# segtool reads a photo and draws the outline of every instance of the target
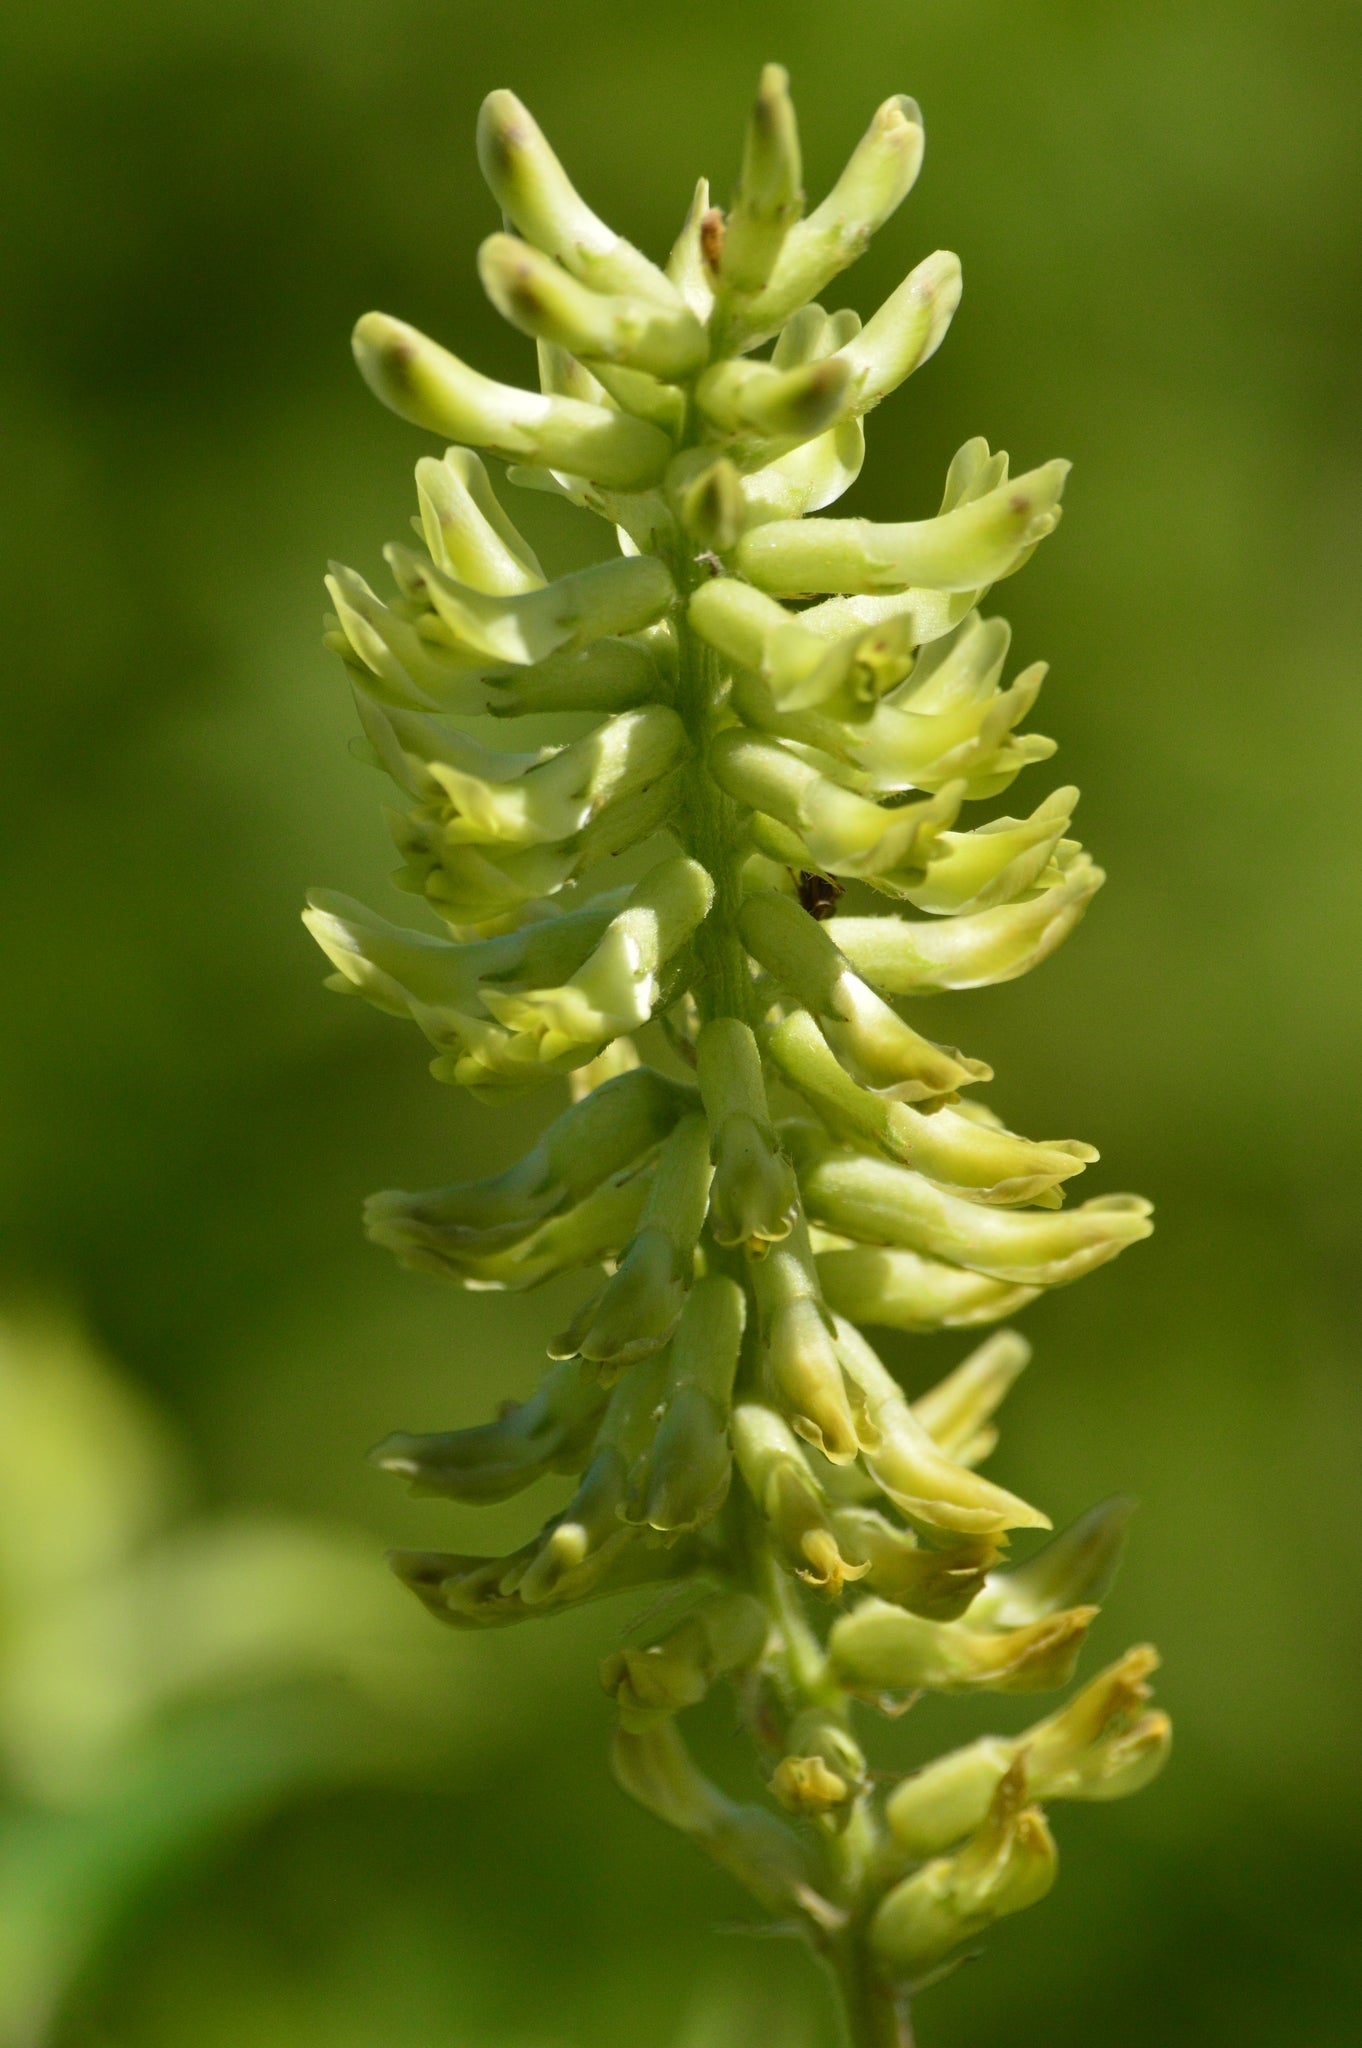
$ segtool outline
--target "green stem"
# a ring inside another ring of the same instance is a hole
[[[730,1016],[749,1022],[757,1022],[751,977],[737,929],[737,916],[741,903],[741,846],[743,822],[739,806],[722,791],[708,770],[708,746],[719,722],[723,678],[719,657],[693,634],[682,610],[675,622],[678,652],[677,708],[694,750],[679,811],[686,850],[708,870],[715,884],[715,902],[694,940],[695,972],[692,989],[701,1017]],[[677,578],[684,591],[684,575]]]
[[[676,620],[678,655],[677,707],[694,749],[681,811],[686,850],[706,867],[715,884],[715,903],[696,937],[693,993],[702,1019],[728,1015],[755,1024],[760,1014],[736,918],[741,905],[741,813],[710,776],[707,749],[722,715],[722,672],[718,657],[693,634],[682,610]],[[774,1556],[763,1530],[748,1528],[741,1575],[771,1613],[785,1648],[784,1681],[787,1692],[806,1705],[845,1705],[844,1697],[830,1678],[822,1647],[802,1613],[797,1591]],[[827,1960],[841,1997],[844,2031],[849,2048],[913,2048],[910,2021],[874,1968],[864,1941],[864,1922],[858,1919],[827,1951]],[[833,1887],[855,1907],[859,1905],[870,1844],[862,1840],[854,1815],[840,1854],[826,1856]],[[686,593],[690,564],[673,563],[679,587]]]
[[[862,1937],[857,1933],[829,1959],[841,1997],[846,2048],[913,2048],[914,2037],[908,2011],[874,1970]]]

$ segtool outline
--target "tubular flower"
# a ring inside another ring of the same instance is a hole
[[[800,1928],[843,1985],[857,2048],[908,2042],[907,1996],[998,1919],[1042,1898],[1056,1869],[1045,1801],[1110,1798],[1145,1785],[1168,1752],[1168,1720],[1145,1704],[1154,1652],[1136,1649],[1019,1736],[985,1737],[892,1784],[867,1764],[856,1716],[927,1691],[1038,1692],[1067,1685],[1120,1555],[1130,1504],[1109,1501],[1013,1565],[1008,1543],[1050,1526],[1044,1511],[979,1471],[1030,1347],[1002,1330],[913,1400],[861,1330],[931,1331],[994,1324],[1149,1234],[1148,1203],[1109,1191],[1067,1199],[1099,1155],[1086,1141],[1022,1136],[976,1099],[992,1068],[920,1030],[914,998],[1010,981],[1043,961],[1077,925],[1104,878],[1069,833],[1078,792],[1059,786],[1013,815],[971,816],[1055,748],[1025,729],[1045,668],[1009,672],[1009,628],[980,607],[1059,524],[1067,463],[1023,465],[970,440],[951,463],[938,510],[886,525],[829,511],[860,473],[867,415],[935,354],[961,299],[959,260],[930,253],[867,322],[825,296],[913,187],[924,139],[915,102],[887,100],[822,203],[806,206],[798,129],[783,70],[765,68],[726,212],[702,181],[666,264],[654,264],[595,215],[518,99],[496,91],[483,106],[477,151],[504,225],[482,244],[478,272],[495,308],[537,347],[538,390],[496,381],[394,317],[366,314],[353,341],[365,381],[400,416],[451,444],[418,460],[416,542],[389,548],[390,594],[336,565],[326,635],[355,693],[362,757],[390,780],[398,887],[423,905],[419,927],[322,893],[305,914],[338,989],[420,1027],[437,1077],[492,1102],[531,1090],[554,1098],[540,1141],[504,1173],[370,1200],[368,1231],[407,1264],[471,1288],[524,1289],[583,1268],[588,1278],[534,1393],[469,1429],[388,1437],[374,1457],[420,1492],[478,1505],[569,1474],[571,1498],[510,1556],[401,1552],[395,1570],[437,1616],[460,1627],[496,1626],[642,1588],[646,1616],[601,1668],[620,1715],[612,1763],[623,1788],[710,1853],[780,1921]],[[677,1718],[720,1682],[733,1685],[770,1786],[764,1805],[733,1798],[691,1761]],[[515,487],[553,494],[600,517],[614,552],[555,578],[514,525],[486,459]],[[517,749],[496,737],[525,716],[537,722]]]

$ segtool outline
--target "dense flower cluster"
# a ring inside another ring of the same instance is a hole
[[[1114,1501],[1010,1566],[1010,1532],[1048,1528],[1044,1513],[978,1472],[1029,1347],[997,1331],[926,1395],[911,1402],[857,1325],[916,1331],[989,1326],[1149,1233],[1148,1204],[1125,1194],[1065,1203],[1093,1148],[1013,1134],[972,1094],[991,1069],[921,1034],[895,1001],[1011,980],[1043,960],[1074,927],[1104,878],[1068,832],[1077,791],[1057,788],[1028,813],[965,825],[964,806],[997,797],[1054,743],[1019,730],[1042,686],[1041,664],[1007,679],[1008,628],[976,607],[1056,527],[1067,465],[1053,461],[1017,477],[981,440],[960,449],[935,516],[891,525],[820,516],[860,471],[866,415],[936,351],[961,295],[956,257],[929,255],[868,322],[816,302],[913,186],[924,137],[911,100],[884,104],[826,199],[807,215],[785,74],[766,69],[727,214],[702,185],[662,270],[593,215],[514,96],[491,94],[479,127],[481,165],[510,229],[484,242],[478,267],[495,307],[538,344],[540,392],[495,383],[396,319],[366,315],[354,343],[370,386],[403,417],[458,444],[417,464],[420,545],[390,548],[393,598],[337,567],[329,641],[348,667],[370,756],[398,788],[399,886],[426,899],[448,935],[400,927],[345,899],[319,895],[307,916],[342,988],[416,1023],[435,1047],[434,1074],[491,1101],[567,1076],[572,1098],[521,1162],[491,1179],[372,1199],[369,1231],[407,1263],[476,1287],[523,1289],[580,1267],[593,1276],[533,1396],[477,1429],[389,1439],[379,1459],[423,1492],[494,1502],[554,1472],[577,1478],[570,1500],[513,1556],[402,1554],[397,1569],[438,1616],[462,1626],[505,1623],[660,1581],[651,1631],[607,1659],[602,1679],[620,1708],[614,1767],[629,1792],[713,1853],[775,1914],[800,1924],[841,1977],[857,2042],[906,2041],[906,1996],[995,1920],[1041,1898],[1055,1874],[1045,1802],[1116,1797],[1147,1782],[1167,1753],[1168,1721],[1145,1705],[1153,1652],[1135,1649],[1022,1734],[979,1740],[885,1789],[865,1764],[853,1704],[892,1707],[922,1690],[1035,1693],[1066,1684],[1118,1558],[1129,1510]],[[551,581],[505,512],[475,447],[509,464],[507,479],[598,513],[619,539],[615,558]],[[676,1723],[721,1678],[734,1684],[772,1797],[735,1800],[695,1768]],[[571,714],[561,744],[503,752],[494,720]],[[630,1036],[654,1020],[650,1065]]]

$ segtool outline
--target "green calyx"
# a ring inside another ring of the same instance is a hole
[[[473,1429],[387,1438],[374,1458],[421,1492],[479,1505],[569,1474],[569,1500],[510,1556],[401,1552],[394,1567],[436,1616],[459,1627],[491,1627],[632,1590],[649,1618],[602,1667],[621,1717],[612,1760],[622,1786],[705,1849],[783,1924],[799,1926],[842,1984],[856,2048],[906,2039],[906,1999],[997,1920],[1042,1898],[1056,1870],[1044,1802],[1115,1797],[1148,1783],[1168,1752],[1167,1718],[1144,1705],[1155,1653],[1137,1649],[1019,1736],[981,1738],[893,1785],[867,1761],[866,1712],[928,1691],[1044,1692],[1067,1684],[1120,1554],[1130,1507],[1110,1501],[1035,1550],[1045,1513],[979,1471],[1030,1347],[1000,1330],[915,1401],[861,1333],[988,1327],[1149,1234],[1148,1203],[1110,1192],[1066,1200],[1099,1155],[1084,1141],[1020,1136],[977,1099],[989,1064],[919,1030],[912,998],[1009,981],[1042,962],[1078,924],[1104,877],[1069,833],[1077,791],[1060,786],[1018,815],[969,817],[1055,749],[1024,727],[1045,668],[1008,675],[1009,629],[978,607],[1057,527],[1067,463],[1022,469],[975,439],[954,458],[937,511],[890,524],[828,514],[861,470],[866,417],[936,353],[961,298],[959,260],[928,253],[872,317],[817,302],[907,196],[922,163],[922,116],[906,97],[884,103],[826,198],[809,208],[788,77],[766,66],[727,213],[702,181],[667,263],[659,266],[598,219],[516,97],[493,92],[479,121],[478,156],[505,224],[482,244],[478,271],[494,307],[537,346],[538,390],[499,382],[385,313],[358,322],[354,353],[368,385],[400,416],[454,444],[417,462],[417,542],[389,548],[390,595],[335,565],[326,635],[355,692],[363,757],[392,783],[398,885],[428,913],[419,929],[325,893],[306,912],[337,988],[420,1027],[439,1077],[491,1102],[542,1089],[556,1098],[538,1144],[497,1176],[371,1198],[367,1229],[406,1264],[473,1288],[525,1289],[582,1269],[588,1278],[535,1393]],[[731,1799],[690,1760],[677,1716],[730,1683],[770,1784],[765,1805]],[[555,578],[516,528],[483,457],[506,465],[506,483],[562,497],[606,523],[608,558]],[[517,749],[501,737],[527,715],[540,722]]]

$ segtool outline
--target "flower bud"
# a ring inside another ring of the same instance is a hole
[[[929,1434],[870,1345],[850,1322],[837,1320],[838,1349],[844,1369],[859,1391],[864,1405],[863,1448],[866,1464],[877,1484],[906,1515],[929,1528],[981,1537],[994,1536],[1009,1528],[1049,1527],[1048,1520],[1040,1511],[949,1458]]]
[[[883,1966],[901,1981],[920,1978],[999,1919],[1037,1903],[1051,1889],[1057,1870],[1056,1850],[1040,1808],[1026,1805],[1028,1777],[1020,1761],[1002,1778],[981,1828],[957,1854],[935,1860],[895,1887],[878,1906],[871,1924],[871,1942]]]
[[[431,558],[453,581],[489,595],[515,595],[545,586],[547,579],[535,554],[500,505],[481,459],[470,449],[456,446],[447,449],[443,458],[422,458],[415,467],[422,534]]]
[[[890,994],[926,994],[991,985],[1020,977],[1048,957],[1076,925],[1106,877],[1085,853],[1066,857],[1055,854],[1055,878],[1032,886],[1035,893],[993,909],[925,922],[892,917],[835,916],[824,925],[828,935],[858,971]]]
[[[912,790],[936,792],[952,782],[962,782],[970,800],[996,795],[1009,787],[1023,767],[1052,756],[1055,744],[1041,735],[1016,735],[1014,730],[1035,703],[1047,668],[1037,663],[1016,679],[1009,689],[945,712],[921,713],[901,702],[897,689],[888,701],[867,707],[830,705],[821,711],[781,712],[770,694],[753,690],[748,682],[735,692],[734,704],[747,723],[806,748],[820,750],[862,794],[882,797]]]
[[[722,435],[753,436],[774,441],[806,441],[821,433],[851,409],[854,392],[851,371],[846,363],[835,357],[782,371],[765,362],[731,358],[714,364],[700,377],[695,390],[696,404],[705,417]]]
[[[802,166],[797,124],[788,89],[788,75],[780,65],[768,64],[763,68],[757,97],[748,126],[739,185],[727,218],[720,274],[724,286],[743,293],[757,293],[767,282],[787,234],[803,211]]]
[[[644,1648],[627,1647],[610,1654],[601,1664],[601,1684],[619,1706],[622,1728],[641,1731],[700,1701],[719,1678],[754,1665],[763,1654],[769,1625],[765,1609],[750,1594],[718,1595],[693,1611],[661,1641]]]
[[[732,550],[746,523],[747,509],[742,478],[728,457],[711,458],[706,450],[706,458],[696,474],[680,484],[675,496],[681,523],[697,552],[725,554]]]
[[[1077,855],[1078,846],[1064,840],[1079,793],[1072,785],[1053,791],[1026,820],[1003,817],[967,833],[941,832],[934,847],[932,863],[923,877],[911,879],[899,892],[917,907],[937,914],[987,910],[1010,902],[1025,891],[1055,880],[1063,869],[1050,866],[1054,855]]]
[[[845,1582],[864,1576],[869,1565],[845,1554],[838,1541],[829,1505],[791,1431],[773,1409],[749,1401],[735,1408],[731,1424],[734,1451],[745,1485],[765,1519],[785,1561],[798,1576],[833,1598],[839,1597]]]
[[[923,136],[920,112],[914,100],[897,95],[883,103],[828,196],[807,218],[793,226],[786,235],[769,279],[760,291],[725,308],[723,330],[727,346],[747,348],[778,332],[798,309],[817,297],[827,283],[863,253],[874,233],[892,214],[914,184],[922,160]]]
[[[469,1503],[485,1503],[507,1498],[552,1471],[579,1471],[585,1462],[606,1400],[597,1378],[577,1361],[552,1365],[537,1391],[526,1403],[508,1403],[496,1421],[473,1428],[432,1435],[391,1434],[369,1455],[380,1468],[407,1478],[416,1496],[438,1495]]]
[[[814,1706],[796,1716],[785,1736],[785,1754],[772,1776],[771,1790],[782,1806],[798,1817],[846,1816],[851,1803],[867,1782],[869,1774],[865,1756],[844,1722],[829,1709]]]
[[[633,1540],[635,1533],[619,1525],[619,1532],[585,1553],[573,1570],[560,1572],[551,1600],[537,1602],[523,1600],[519,1588],[524,1575],[539,1554],[541,1537],[504,1558],[402,1550],[389,1553],[389,1563],[397,1576],[436,1618],[455,1628],[501,1627],[552,1611],[555,1607],[606,1597],[643,1586],[662,1584],[697,1569],[699,1558],[680,1545],[675,1550],[653,1549]]]
[[[650,260],[602,222],[578,195],[532,116],[513,93],[498,89],[484,99],[478,123],[478,155],[483,174],[500,207],[527,241],[558,261],[581,282],[597,291],[640,294],[669,307],[678,301],[675,288]]]
[[[910,1252],[860,1244],[836,1246],[819,1250],[816,1262],[820,1284],[832,1309],[865,1323],[914,1332],[977,1326],[1009,1317],[1036,1298],[1041,1289],[1006,1283]]]
[[[647,790],[681,763],[689,749],[684,727],[675,711],[659,704],[619,713],[579,739],[542,755],[498,755],[480,748],[477,756],[462,748],[463,759],[407,757],[416,765],[432,824],[438,827],[442,845],[486,844],[510,848],[565,841],[583,831],[608,805]],[[417,722],[408,714],[393,714],[409,731]],[[432,732],[428,744],[438,744],[438,732]]]
[[[496,1043],[474,1049],[489,1067],[505,1058],[515,1071],[537,1063],[542,1070],[555,1063],[570,1067],[590,1058],[617,1035],[639,1028],[651,1015],[662,993],[661,972],[707,914],[713,898],[713,882],[698,862],[679,856],[658,862],[636,885],[591,955],[562,986],[538,988],[525,995],[482,989],[484,1004],[509,1036],[504,1050]]]
[[[457,1262],[461,1254],[475,1258],[502,1247],[523,1245],[539,1224],[551,1217],[562,1217],[585,1198],[646,1156],[694,1104],[694,1093],[649,1068],[637,1067],[602,1084],[556,1119],[529,1153],[498,1176],[420,1193],[392,1190],[370,1197],[365,1219],[373,1239],[405,1248],[415,1241],[432,1255],[439,1249]]]
[[[971,1615],[971,1623],[1002,1628],[1022,1626],[1078,1603],[1101,1603],[1116,1575],[1124,1550],[1128,1528],[1136,1503],[1128,1497],[1118,1496],[1098,1505],[1051,1540],[1024,1565],[991,1575]]]
[[[948,1550],[925,1548],[911,1530],[897,1526],[872,1508],[851,1505],[835,1509],[831,1520],[843,1552],[868,1559],[866,1586],[879,1597],[932,1621],[952,1621],[964,1614],[984,1586],[987,1572],[1001,1553],[996,1537],[976,1536],[954,1541]]]
[[[939,251],[922,261],[839,354],[851,365],[856,384],[858,410],[873,408],[934,354],[944,338],[960,299],[962,286],[959,258],[950,252]]]
[[[811,1888],[811,1865],[804,1846],[791,1828],[763,1809],[730,1801],[695,1766],[673,1721],[667,1718],[644,1730],[617,1729],[612,1749],[612,1768],[621,1788],[653,1814],[694,1839],[772,1912],[797,1910],[826,1920],[832,1912]]]
[[[933,857],[935,844],[958,813],[964,785],[953,783],[925,802],[888,808],[846,789],[778,741],[753,734],[742,727],[728,727],[711,742],[708,759],[713,777],[731,797],[787,827],[803,857],[801,864],[818,871],[866,881],[897,894],[908,893],[908,883],[920,883]]]
[[[636,1229],[648,1192],[649,1176],[631,1167],[613,1175],[572,1206],[515,1236],[507,1229],[480,1234],[459,1223],[446,1224],[441,1216],[440,1190],[429,1197],[393,1191],[372,1197],[366,1207],[366,1229],[372,1241],[393,1251],[404,1267],[455,1279],[470,1290],[524,1290],[584,1266],[617,1257]]]
[[[352,341],[360,372],[377,396],[401,417],[442,436],[485,449],[508,460],[540,464],[620,491],[638,491],[660,481],[671,453],[671,442],[656,427],[617,411],[571,399],[529,392],[486,378],[410,326],[376,311],[361,318]]]
[[[747,461],[758,461],[760,466],[748,467],[742,481],[748,526],[775,519],[800,519],[837,501],[859,477],[865,454],[865,433],[860,419],[852,413],[839,417],[829,429],[768,460],[760,460],[767,450],[751,450]]]
[[[653,556],[633,555],[595,564],[536,589],[509,595],[491,595],[453,580],[432,562],[407,549],[389,546],[386,557],[408,602],[423,609],[428,634],[437,642],[490,666],[534,664],[556,653],[578,650],[600,637],[637,631],[663,616],[675,593],[666,567]]]
[[[394,925],[355,901],[329,891],[312,894],[303,922],[337,970],[329,985],[344,993],[354,989],[391,1015],[412,1017],[437,1046],[458,1042],[470,1018],[482,1009],[483,980],[494,976],[498,981],[549,971],[568,972],[588,957],[621,907],[619,896],[604,898],[564,916],[550,916],[493,938],[460,943]]]
[[[746,899],[738,919],[744,944],[768,972],[816,1016],[823,1036],[858,1083],[890,1091],[900,1100],[925,1100],[992,1077],[988,1065],[923,1038],[858,978],[827,937],[822,926],[791,899],[775,891],[763,891]]]
[[[1024,1693],[1054,1689],[1068,1683],[1089,1627],[1099,1610],[1081,1606],[1022,1628],[995,1633],[972,1630],[965,1622],[936,1623],[871,1597],[835,1622],[828,1643],[834,1671],[847,1690],[869,1698],[928,1690],[950,1693],[977,1690]]]
[[[981,1462],[997,1441],[991,1419],[1031,1359],[1031,1345],[1019,1333],[1010,1330],[995,1333],[912,1404],[914,1415],[946,1454],[966,1465]]]
[[[930,1763],[897,1787],[886,1802],[886,1816],[898,1848],[912,1857],[933,1856],[982,1825],[1006,1772],[1023,1763],[1031,1792],[1042,1802],[1057,1798],[1104,1800],[1131,1795],[1153,1780],[1167,1758],[1172,1732],[1166,1714],[1142,1711],[1151,1693],[1143,1680],[1157,1667],[1157,1653],[1144,1646],[1133,1650],[1086,1685],[1064,1708],[1015,1737],[989,1736]]]
[[[621,901],[621,892],[595,899],[578,911],[542,917],[498,936],[457,944],[400,928],[344,897],[315,895],[304,920],[340,972],[327,985],[340,990],[357,989],[380,1008],[412,1018],[443,1053],[431,1071],[484,1092],[533,1085],[554,1069],[581,1064],[621,1031],[642,1020],[636,1005],[657,985],[625,978],[652,963],[654,949],[671,941],[686,910],[707,902],[708,878],[692,862],[663,862]],[[614,1002],[619,1021],[601,1006]],[[534,990],[537,982],[557,984]]]
[[[768,522],[745,535],[734,554],[739,571],[761,589],[782,597],[813,593],[870,593],[903,590],[917,584],[944,591],[976,592],[1013,572],[1059,521],[1059,502],[1070,465],[1053,461],[1016,479],[1005,481],[980,498],[930,519],[885,525],[862,519],[814,519]]]
[[[807,1231],[798,1219],[789,1237],[749,1267],[758,1306],[763,1379],[796,1433],[836,1464],[849,1464],[857,1456],[859,1441],[831,1321],[821,1301]]]
[[[1009,1205],[1038,1200],[1097,1156],[1093,1148],[1074,1141],[1031,1142],[964,1111],[939,1106],[926,1115],[903,1102],[862,1087],[846,1072],[807,1011],[795,1011],[769,1035],[769,1052],[784,1076],[799,1090],[833,1130],[874,1143],[892,1157],[943,1184],[969,1191],[975,1198]]]
[[[703,1026],[696,1047],[697,1074],[712,1135],[711,1155],[716,1169],[710,1193],[710,1228],[719,1245],[742,1245],[758,1257],[767,1245],[789,1236],[798,1196],[793,1169],[781,1152],[778,1139],[769,1119],[760,1055],[751,1029],[734,1018],[717,1018]]]
[[[334,631],[327,635],[327,644],[342,656],[352,677],[360,678],[367,693],[388,705],[423,711],[445,708],[476,715],[487,696],[481,679],[487,660],[471,651],[432,647],[418,632],[412,621],[385,605],[359,575],[342,564],[332,562],[325,586],[336,608]]]
[[[480,276],[491,303],[510,323],[531,336],[544,339],[585,360],[624,365],[664,378],[690,375],[704,363],[707,353],[706,335],[698,320],[678,299],[668,306],[656,298],[602,292],[578,283],[567,271],[524,241],[498,233],[483,242],[478,259]]]
[[[713,312],[715,294],[712,274],[705,260],[702,244],[703,223],[711,211],[710,185],[707,179],[699,178],[685,221],[668,258],[665,275],[697,319],[707,325]]]
[[[732,1457],[727,1425],[746,1314],[746,1296],[737,1283],[719,1274],[697,1280],[689,1293],[669,1351],[657,1429],[646,1454],[630,1475],[629,1520],[640,1521],[669,1538],[709,1521],[728,1495]]]
[[[1002,1209],[981,1204],[950,1193],[909,1169],[863,1155],[809,1148],[796,1161],[804,1201],[810,1216],[830,1229],[859,1239],[920,1252],[998,1279],[1033,1286],[1062,1285],[1116,1256],[1127,1245],[1151,1235],[1150,1203],[1131,1195],[1104,1195],[1067,1211]]]
[[[662,729],[654,727],[645,747],[614,763],[624,770],[622,791],[593,810],[590,797],[583,807],[591,812],[581,830],[560,841],[518,847],[513,843],[464,841],[443,828],[430,805],[413,814],[388,813],[388,824],[405,864],[397,885],[421,894],[460,938],[554,913],[547,900],[598,862],[609,859],[653,835],[673,815],[679,792],[680,768],[668,769],[647,781],[646,757],[656,739],[668,744]]]
[[[580,1356],[601,1367],[608,1378],[660,1349],[675,1332],[694,1274],[695,1250],[704,1221],[711,1174],[706,1120],[700,1115],[681,1119],[661,1147],[637,1230],[614,1273],[599,1292],[583,1305],[565,1333],[550,1346],[550,1356]]]
[[[781,712],[820,707],[840,716],[865,715],[878,699],[912,671],[913,644],[906,621],[889,621],[881,626],[857,630],[832,643],[806,631],[802,623],[775,600],[736,579],[718,578],[700,586],[691,596],[688,609],[690,623],[701,636],[731,660],[769,684],[773,705]]]
[[[605,637],[594,641],[588,648],[552,655],[540,662],[510,673],[490,676],[485,681],[486,711],[496,718],[548,712],[609,712],[665,701],[669,688],[653,656],[636,640]]]

